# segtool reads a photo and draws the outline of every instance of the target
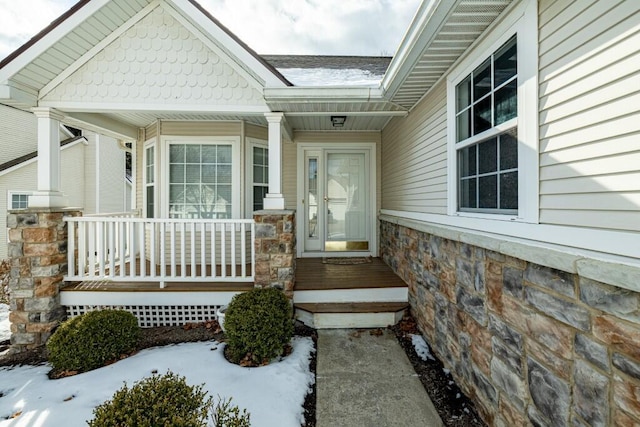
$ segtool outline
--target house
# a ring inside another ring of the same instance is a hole
[[[125,180],[125,152],[114,139],[88,131],[81,135],[76,135],[64,126],[60,126],[60,143],[62,172],[61,177],[61,187],[68,196],[70,206],[82,207],[85,215],[91,214],[129,211],[131,207],[131,195],[127,200],[126,191],[129,186]],[[3,148],[0,158],[0,204],[6,211],[26,208],[28,197],[37,189],[36,176],[37,148],[37,118],[31,113],[0,104],[0,142]],[[0,220],[0,242],[8,242],[6,219],[6,215],[1,215]],[[0,244],[0,259],[7,259],[7,244]]]
[[[460,0],[424,1],[378,87],[296,87],[192,0],[84,0],[0,64],[0,103],[36,112],[39,150],[53,153],[59,123],[78,125],[133,145],[136,207],[143,211],[142,218],[83,218],[63,208],[68,205],[59,185],[59,160],[47,155],[38,163],[39,185],[26,212],[9,214],[15,264],[37,266],[36,273],[56,277],[69,266],[64,280],[84,281],[85,293],[62,289],[60,296],[70,315],[98,305],[125,305],[146,322],[159,317],[185,321],[212,315],[212,308],[252,284],[281,286],[299,304],[298,287],[305,272],[322,270],[321,264],[308,264],[319,257],[380,256],[406,282],[406,291],[365,289],[381,302],[408,302],[427,340],[490,425],[632,425],[640,423],[640,260],[639,85],[640,6],[634,1]],[[39,292],[23,288],[13,299],[14,347],[39,345],[55,325],[58,289],[50,286]],[[42,265],[42,253],[66,247],[69,258],[52,266]],[[18,270],[12,283],[36,287],[43,279]],[[357,289],[330,290],[348,304],[363,301]],[[304,303],[321,302],[327,292],[310,290]],[[67,233],[46,234],[52,224],[67,223]],[[132,283],[145,292],[123,292]]]

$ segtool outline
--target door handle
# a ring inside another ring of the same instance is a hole
[[[326,195],[324,198],[325,203],[326,202],[330,201],[329,200],[329,199]]]

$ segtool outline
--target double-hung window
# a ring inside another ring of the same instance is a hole
[[[458,199],[458,211],[472,211],[517,214],[518,204],[518,145],[517,126],[518,104],[517,88],[518,84],[517,37],[514,36],[492,54],[459,83],[455,86],[456,144]]]
[[[538,221],[539,188],[538,145],[538,69],[537,2],[533,0],[523,0],[508,11],[498,24],[480,38],[472,50],[465,54],[447,77],[448,139],[448,214],[464,217],[511,220],[534,223]]]

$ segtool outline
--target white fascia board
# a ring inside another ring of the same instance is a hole
[[[387,101],[382,96],[382,91],[377,88],[351,87],[286,87],[282,88],[265,88],[264,93],[266,102],[298,101],[348,102],[359,101]]]
[[[77,123],[79,127],[102,134],[129,141],[136,141],[138,134],[138,128],[98,114],[86,113],[65,113],[65,121],[71,121],[75,124]]]
[[[421,57],[424,51],[432,42],[457,5],[462,0],[430,0],[422,3],[414,18],[389,66],[381,83],[384,94],[389,98],[393,97],[403,82]]]
[[[208,32],[213,39],[218,41],[233,55],[241,62],[245,64],[259,76],[265,86],[276,87],[287,87],[287,85],[281,80],[269,69],[235,40],[225,31],[218,26],[187,0],[165,0],[182,11],[196,24]]]
[[[0,81],[8,80],[14,75],[56,43],[62,38],[90,17],[101,8],[112,0],[92,0],[84,5],[64,21],[54,28],[26,50],[0,70]]]
[[[178,112],[183,113],[206,114],[208,113],[234,115],[238,114],[251,115],[261,115],[266,112],[270,112],[269,108],[265,105],[225,105],[203,104],[175,104],[159,103],[155,104],[137,103],[93,103],[79,102],[57,101],[41,101],[38,106],[54,108],[66,112],[110,113],[126,112],[149,113],[169,113]]]

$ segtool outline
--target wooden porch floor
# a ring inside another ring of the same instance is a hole
[[[295,291],[313,290],[357,289],[374,288],[399,288],[408,286],[379,258],[372,258],[371,262],[353,265],[330,264],[324,263],[322,258],[298,258],[296,262],[296,280]],[[164,288],[160,288],[160,282],[137,282],[100,280],[69,283],[62,288],[63,291],[150,292],[169,292],[246,291],[254,287],[253,283],[235,282],[209,282],[199,283],[178,281],[167,281]],[[251,270],[251,265],[246,265],[247,271]],[[198,265],[196,274],[201,273]],[[221,266],[217,266],[218,274]],[[210,273],[210,266],[206,267]],[[237,274],[241,274],[238,267]],[[187,275],[191,274],[188,268]]]
[[[399,277],[379,258],[372,258],[370,263],[351,265],[332,264],[324,263],[322,258],[297,258],[295,291],[305,290],[359,289],[368,288],[383,288],[406,287],[404,281]]]

